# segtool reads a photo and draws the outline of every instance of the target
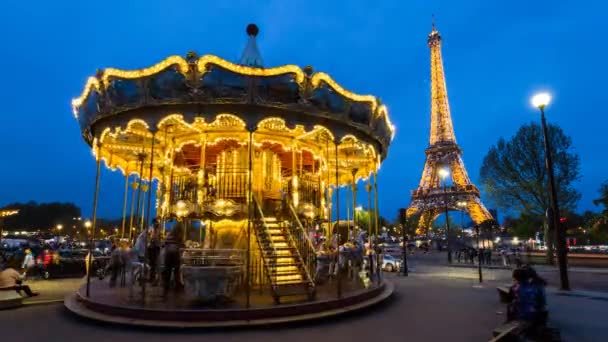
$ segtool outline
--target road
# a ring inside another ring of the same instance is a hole
[[[33,305],[10,311],[0,311],[0,333],[8,341],[72,340],[85,337],[87,341],[123,341],[144,340],[148,342],[161,341],[176,337],[181,341],[282,341],[296,342],[301,341],[347,341],[351,342],[388,341],[487,341],[494,327],[504,320],[505,307],[498,302],[495,286],[510,281],[510,270],[487,271],[487,281],[479,287],[475,269],[461,269],[438,265],[441,256],[427,255],[411,258],[414,272],[408,278],[387,273],[386,278],[395,283],[396,294],[388,302],[374,309],[334,319],[287,326],[230,331],[218,330],[143,330],[106,325],[77,318],[65,310],[61,304]],[[551,324],[560,327],[564,341],[602,341],[608,334],[608,329],[601,318],[608,316],[608,293],[602,298],[582,295],[564,296],[549,288],[548,295]],[[61,291],[70,292],[69,286],[77,286],[78,281],[63,280],[63,286],[53,285],[57,291],[54,295],[60,295]],[[44,292],[45,281],[31,284]],[[45,327],[36,330],[36,326]]]

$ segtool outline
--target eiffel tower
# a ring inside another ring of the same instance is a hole
[[[431,54],[431,118],[430,141],[429,147],[425,151],[427,157],[420,182],[418,188],[411,193],[411,203],[407,211],[408,217],[420,213],[419,227],[428,228],[435,219],[446,210],[466,211],[473,221],[478,224],[492,217],[481,201],[480,193],[477,187],[471,183],[461,156],[462,152],[456,141],[450,112],[441,51],[441,37],[433,22],[432,31],[428,37],[428,44]],[[446,177],[450,177],[452,185],[446,186],[445,180],[441,178],[442,174]]]

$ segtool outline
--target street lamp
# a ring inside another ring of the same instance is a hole
[[[63,226],[62,224],[57,224],[56,227],[57,231],[60,232],[62,230]]]
[[[457,206],[461,208],[461,234],[464,238],[464,210],[466,209],[467,203],[466,201],[458,201],[457,204]]]
[[[480,227],[479,225],[475,225],[474,230],[475,228],[477,240],[477,245],[478,265],[478,269],[479,283],[482,283],[483,281],[482,271],[481,262],[481,257],[480,240],[479,242],[480,234]]]
[[[559,209],[557,201],[557,194],[555,185],[554,174],[549,137],[548,136],[544,109],[549,103],[552,97],[547,93],[540,93],[532,97],[532,102],[533,106],[539,109],[541,113],[541,117],[542,131],[544,140],[545,160],[549,181],[550,193],[550,203],[552,214],[549,219],[550,226],[555,232],[558,261],[560,276],[561,290],[570,290],[567,269],[567,255],[565,231],[559,220]]]
[[[91,227],[92,225],[91,221],[87,220],[88,221],[85,221],[84,225],[87,229]]]
[[[449,224],[448,207],[448,203],[447,188],[446,179],[449,175],[449,170],[445,168],[441,168],[438,172],[443,182],[444,194],[445,213],[446,225],[446,231],[447,251],[448,263],[451,264],[452,260],[450,241],[450,229]]]

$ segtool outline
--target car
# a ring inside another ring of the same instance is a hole
[[[382,269],[387,272],[395,272],[399,270],[401,266],[401,260],[394,257],[395,256],[389,255],[384,255],[382,263]]]
[[[64,249],[55,252],[51,262],[46,262],[42,265],[40,267],[39,273],[43,279],[79,277],[86,275],[86,263],[88,251],[79,249]],[[92,272],[99,277],[103,277],[104,273],[105,267],[109,261],[109,257],[104,256],[98,252],[93,252],[94,257],[92,263]]]

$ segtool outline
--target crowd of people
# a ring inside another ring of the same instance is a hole
[[[465,246],[456,250],[455,260],[459,263],[463,263],[474,264],[479,263],[483,265],[500,265],[506,267],[513,266],[518,267],[522,267],[522,259],[519,250],[515,249],[507,249],[503,248],[495,251],[491,248],[481,248],[477,249],[469,246]]]

